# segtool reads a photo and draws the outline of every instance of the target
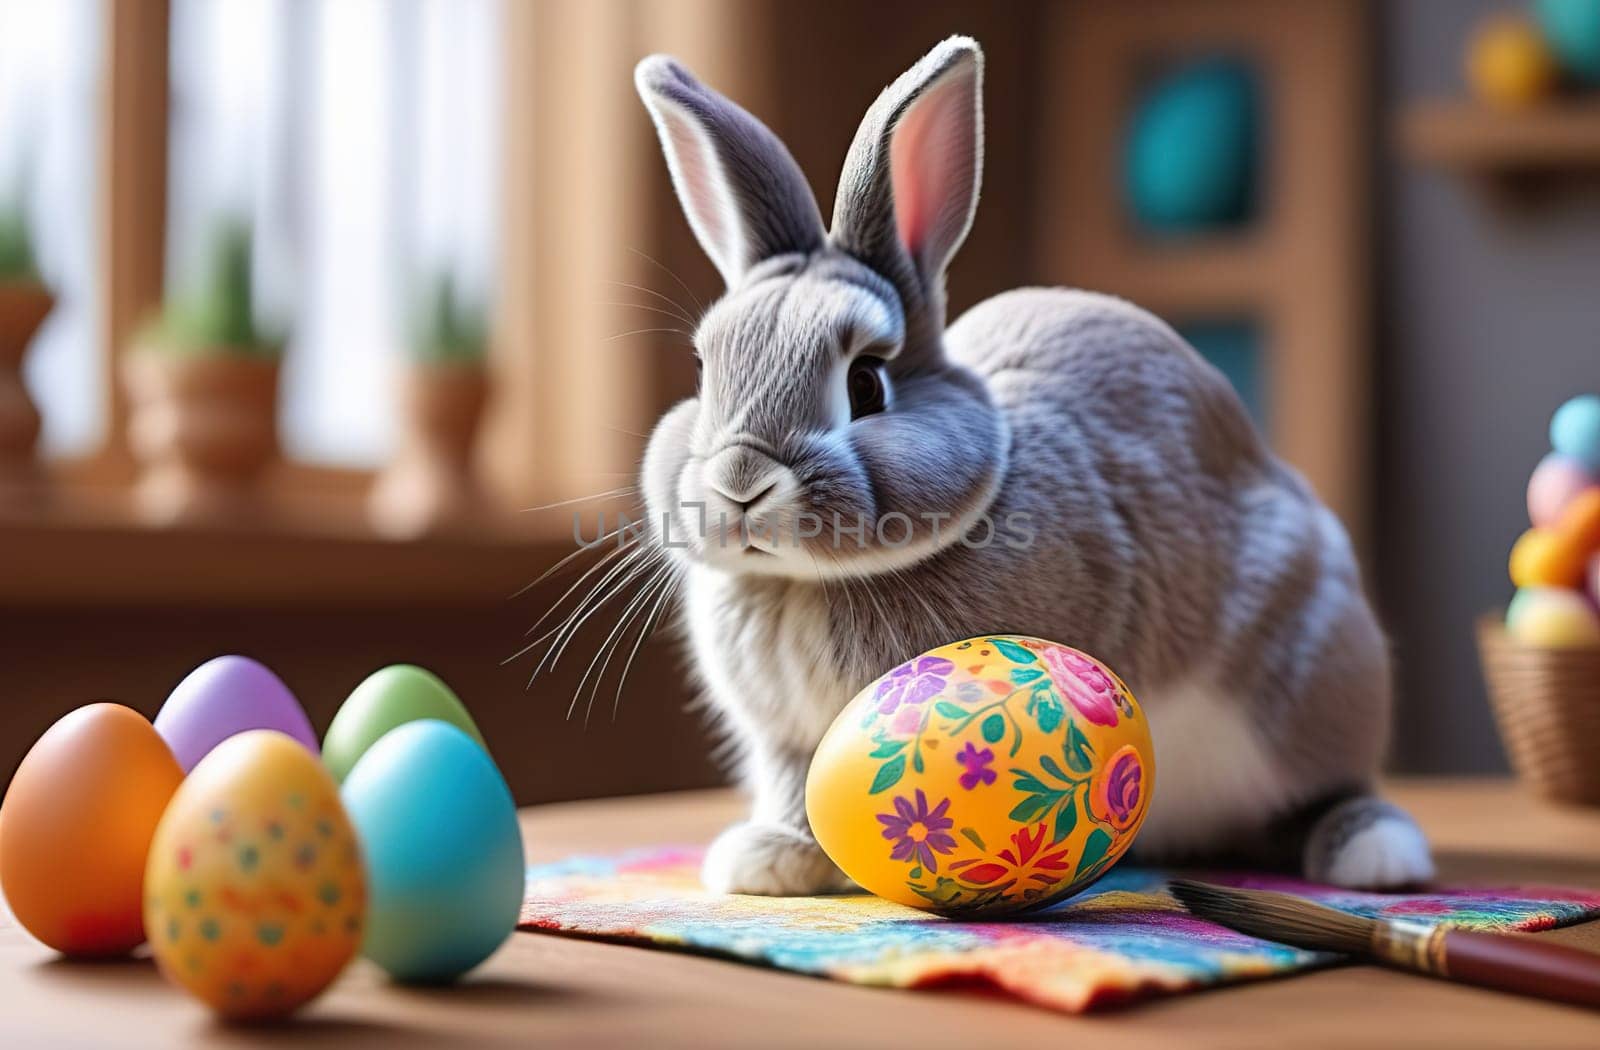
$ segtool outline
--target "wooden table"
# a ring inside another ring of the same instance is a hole
[[[1365,967],[1346,967],[1205,993],[1149,1001],[1118,1012],[1070,1018],[980,992],[896,991],[855,987],[696,956],[520,933],[458,988],[432,990],[393,988],[366,962],[356,963],[325,996],[288,1024],[266,1029],[231,1029],[212,1022],[198,1005],[164,983],[147,959],[85,965],[58,960],[0,913],[0,1047],[242,1045],[267,1044],[407,1047],[445,1045],[651,1046],[979,1047],[1220,1047],[1600,1046],[1600,1015]],[[1454,881],[1542,881],[1600,888],[1600,811],[1562,810],[1529,802],[1519,790],[1501,781],[1417,781],[1394,785],[1393,795],[1415,813],[1434,838],[1443,879]],[[706,840],[739,810],[731,793],[707,792],[544,806],[523,813],[530,858],[537,860],[655,843]],[[1600,921],[1545,935],[1600,951]]]

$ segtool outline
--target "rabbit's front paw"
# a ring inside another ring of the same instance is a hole
[[[777,896],[799,896],[840,891],[849,884],[808,833],[784,825],[743,822],[731,826],[721,833],[707,852],[702,869],[702,880],[708,888],[717,892]]]
[[[1310,880],[1353,889],[1383,890],[1425,883],[1433,878],[1434,868],[1427,840],[1410,816],[1394,805],[1370,796],[1362,796],[1350,799],[1324,814],[1312,831],[1306,848],[1305,875]]]

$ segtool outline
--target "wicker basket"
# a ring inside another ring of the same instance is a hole
[[[1527,646],[1510,638],[1500,616],[1488,615],[1478,622],[1478,644],[1490,700],[1504,745],[1516,772],[1543,797],[1565,802],[1600,805],[1600,649],[1552,649]]]

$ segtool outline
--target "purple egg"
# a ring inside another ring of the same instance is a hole
[[[154,719],[154,727],[165,740],[186,774],[215,746],[232,735],[252,729],[271,729],[284,733],[307,748],[313,754],[319,754],[317,738],[301,705],[280,678],[263,664],[242,655],[224,655],[208,661],[191,672],[174,689]]]

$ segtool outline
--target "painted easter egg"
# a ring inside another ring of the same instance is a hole
[[[1555,451],[1576,460],[1592,473],[1600,473],[1600,395],[1584,395],[1570,400],[1563,404],[1552,417],[1550,428],[1550,440]]]
[[[525,865],[521,834],[510,790],[481,745],[456,726],[432,718],[409,722],[385,734],[360,758],[341,788],[344,803],[359,834],[368,863],[370,892],[369,928],[362,952],[399,981],[433,983],[454,979],[487,958],[515,929],[523,895]]]
[[[318,742],[305,712],[291,691],[273,671],[255,660],[239,655],[224,655],[208,661],[189,673],[171,693],[155,718],[155,728],[165,738],[185,772],[191,771],[208,752],[223,740],[249,729],[271,729],[287,734],[315,754]]]
[[[1128,689],[1108,667],[1085,652],[1034,638],[1005,635],[974,638],[937,648],[897,667],[863,689],[834,722],[815,753],[807,783],[807,814],[818,843],[841,870],[864,888],[887,899],[948,914],[996,914],[1045,905],[1076,893],[1104,874],[1129,847],[1146,815],[1154,781],[1152,741],[1147,721]]]
[[[1506,624],[1509,635],[1523,644],[1543,648],[1577,648],[1600,647],[1600,614],[1586,596],[1580,592],[1559,588],[1521,588],[1508,606]]]
[[[1219,57],[1186,64],[1149,86],[1133,112],[1125,149],[1124,165],[1127,196],[1135,217],[1148,229],[1164,233],[1179,233],[1239,222],[1249,217],[1254,198],[1260,121],[1256,79],[1247,63]]]
[[[313,754],[295,740],[274,730],[252,730],[229,737],[202,759],[179,788],[155,832],[146,872],[145,922],[160,971],[225,1017],[243,1019],[283,1016],[319,994],[357,953],[364,930],[366,883],[359,846],[332,779]]]
[[[443,680],[426,669],[411,665],[391,665],[373,673],[360,683],[341,706],[329,727],[323,742],[323,760],[336,779],[342,782],[365,752],[381,737],[395,727],[419,719],[436,719],[456,726],[486,749],[483,737],[461,701]]]
[[[1534,9],[1542,31],[1565,71],[1585,84],[1600,84],[1600,3],[1595,0],[1537,0]]]
[[[98,956],[127,953],[145,940],[141,906],[146,854],[160,817],[184,776],[167,746],[145,717],[121,704],[96,703],[69,712],[42,735],[19,764],[0,807],[0,889],[19,924],[50,947],[69,955]]]
[[[1556,525],[1568,505],[1585,489],[1600,486],[1600,478],[1586,469],[1578,460],[1553,451],[1542,459],[1531,475],[1527,493],[1527,502],[1530,521],[1535,527],[1546,528]]]
[[[1548,95],[1556,83],[1557,71],[1555,59],[1539,29],[1527,18],[1514,14],[1497,14],[1485,20],[1472,36],[1466,56],[1467,77],[1476,94],[1489,105],[1508,110],[1524,108],[1540,101]]]

